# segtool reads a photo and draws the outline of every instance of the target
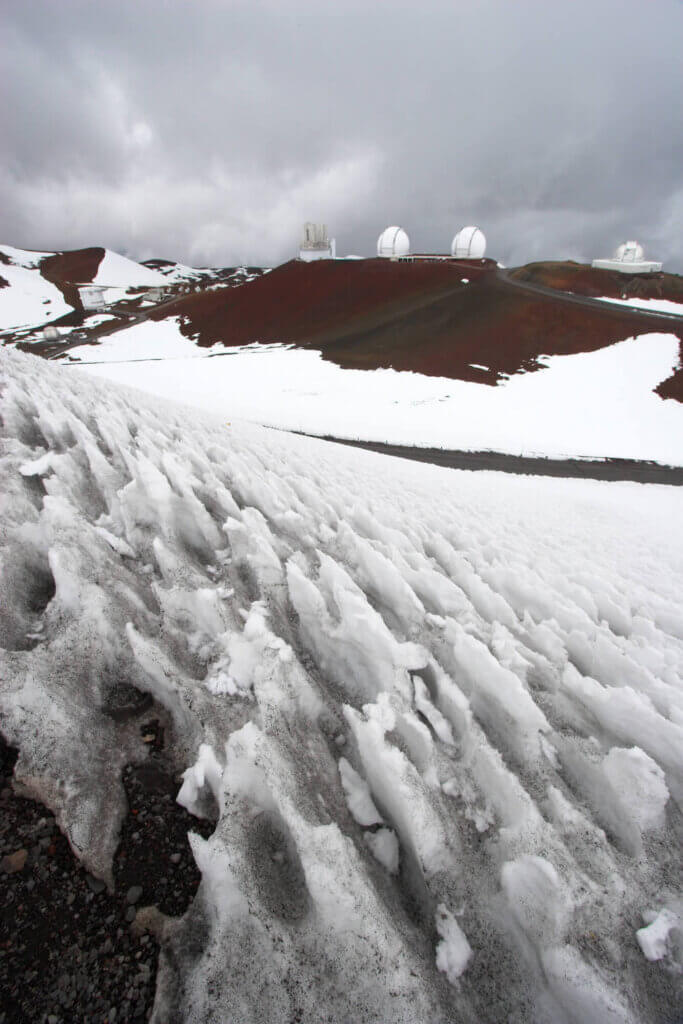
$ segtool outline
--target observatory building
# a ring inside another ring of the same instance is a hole
[[[103,286],[88,284],[78,286],[78,293],[84,310],[101,310],[105,308],[107,304],[106,297],[107,288]]]
[[[308,262],[323,259],[336,258],[336,246],[335,239],[328,239],[326,224],[306,222],[304,226],[303,239],[299,248],[299,259]]]
[[[410,252],[410,242],[407,234],[400,226],[388,226],[380,235],[377,242],[377,257],[394,259],[407,256]]]
[[[486,249],[486,238],[483,232],[478,227],[471,225],[462,228],[454,237],[451,246],[451,256],[458,259],[480,259],[484,257]]]
[[[409,237],[401,227],[395,225],[386,228],[380,235],[377,242],[377,257],[403,262],[449,262],[457,260],[465,260],[474,261],[483,260],[486,249],[486,239],[481,229],[475,226],[466,226],[456,234],[452,242],[450,254],[426,253],[411,253]]]
[[[630,240],[618,246],[612,259],[593,259],[592,268],[611,270],[630,275],[634,274],[657,273],[662,270],[662,262],[651,261],[645,260],[643,247],[636,241]]]

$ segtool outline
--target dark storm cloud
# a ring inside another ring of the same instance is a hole
[[[532,0],[389,2],[220,2],[29,2],[5,5],[2,51],[4,92],[1,120],[2,241],[41,249],[101,243],[136,256],[163,255],[194,263],[277,262],[293,254],[303,219],[326,219],[342,252],[371,253],[382,226],[401,222],[416,248],[446,250],[457,227],[479,222],[489,237],[490,252],[507,263],[545,257],[605,255],[625,237],[635,237],[672,268],[683,269],[683,122],[680,41],[683,36],[683,6],[674,0],[573,0],[571,4]]]

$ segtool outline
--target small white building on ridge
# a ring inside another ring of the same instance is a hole
[[[107,304],[106,297],[107,287],[98,285],[88,284],[78,286],[78,292],[82,305],[85,310],[102,310]]]
[[[644,248],[636,240],[630,240],[619,245],[611,259],[593,259],[592,268],[611,270],[626,274],[633,274],[656,273],[662,270],[662,262],[644,260]]]
[[[303,238],[299,248],[299,259],[309,262],[322,259],[336,258],[336,244],[335,239],[329,239],[326,225],[310,222],[305,222]]]

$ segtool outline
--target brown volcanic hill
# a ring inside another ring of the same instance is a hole
[[[100,264],[105,254],[105,249],[101,247],[91,247],[78,250],[59,252],[53,254],[42,259],[39,265],[41,275],[57,287],[62,293],[66,302],[77,309],[81,309],[82,305],[75,285],[94,281]]]
[[[591,297],[632,298],[660,298],[683,303],[683,277],[665,273],[629,275],[619,272],[600,269],[572,261],[550,261],[533,263],[511,270],[508,275],[513,279]]]
[[[375,259],[347,261],[324,260],[310,263],[293,260],[231,292],[222,289],[185,298],[165,310],[165,315],[180,315],[188,333],[197,336],[198,344],[206,346],[219,342],[235,346],[255,341],[306,344],[329,337],[336,338],[376,320],[381,322],[394,315],[401,316],[409,307],[422,304],[461,285],[461,276],[472,278],[491,271],[495,264],[482,260],[478,266],[456,269],[449,263],[403,263]]]
[[[503,376],[540,368],[539,356],[593,351],[640,333],[672,331],[683,341],[683,325],[615,306],[585,305],[562,297],[525,291],[523,281],[506,279],[493,261],[457,262],[399,262],[373,259],[358,261],[290,262],[237,289],[210,291],[187,297],[167,306],[154,317],[179,316],[182,332],[202,346],[281,342],[319,349],[325,357],[346,368],[367,369],[386,367],[495,385]],[[660,386],[660,395],[683,400],[683,376],[679,373]]]

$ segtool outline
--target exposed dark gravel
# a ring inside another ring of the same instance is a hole
[[[163,914],[182,915],[194,895],[200,878],[186,837],[189,829],[208,837],[214,824],[199,821],[174,803],[179,782],[170,773],[163,749],[163,730],[157,721],[147,721],[140,728],[150,747],[150,758],[142,765],[125,769],[124,782],[129,806],[114,864],[115,893],[110,895],[103,883],[86,873],[75,858],[50,813],[38,803],[14,795],[11,777],[17,753],[0,740],[0,1023],[21,1022],[60,1024],[75,1022],[132,1022],[148,1020],[154,1000],[158,947],[153,936],[130,928],[138,908],[154,904]]]

